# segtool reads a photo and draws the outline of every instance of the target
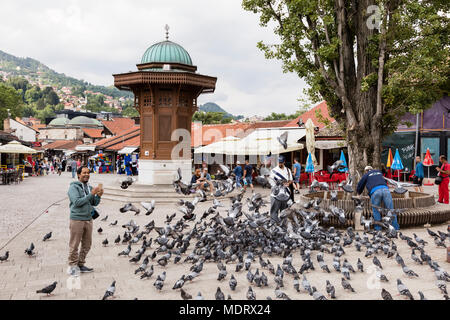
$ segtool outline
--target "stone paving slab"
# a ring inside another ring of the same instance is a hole
[[[175,265],[171,263],[163,268],[153,261],[155,272],[151,279],[142,280],[133,272],[140,264],[133,264],[128,261],[142,243],[135,244],[129,257],[117,257],[117,253],[125,249],[125,245],[116,245],[112,242],[119,233],[122,238],[124,230],[121,226],[132,219],[142,226],[154,219],[157,226],[163,226],[166,215],[177,211],[176,206],[167,204],[159,205],[150,216],[118,212],[123,203],[105,200],[99,205],[102,216],[94,222],[93,244],[87,258],[87,265],[94,268],[95,272],[88,274],[83,274],[75,281],[66,274],[67,267],[69,219],[68,200],[65,199],[57,206],[52,206],[23,232],[19,234],[5,247],[0,250],[2,256],[6,250],[10,250],[10,260],[0,263],[0,299],[38,299],[47,300],[70,299],[101,299],[106,289],[113,280],[117,281],[116,299],[180,299],[179,290],[172,290],[172,286],[181,275],[187,273],[191,264],[181,263]],[[318,291],[325,293],[325,280],[330,280],[335,287],[338,299],[380,299],[381,286],[385,288],[397,299],[396,279],[400,278],[417,299],[417,290],[422,291],[428,299],[442,299],[442,295],[436,285],[436,278],[427,265],[417,265],[410,258],[411,251],[404,241],[396,240],[398,251],[409,267],[420,275],[420,279],[411,279],[405,276],[394,259],[387,259],[383,253],[377,255],[390,282],[381,284],[380,288],[371,288],[371,280],[374,276],[373,272],[367,273],[372,265],[372,258],[364,258],[364,253],[357,253],[353,246],[343,248],[346,253],[341,259],[346,258],[356,268],[356,261],[359,256],[365,265],[366,272],[352,274],[350,281],[357,293],[346,293],[340,285],[341,274],[333,271],[329,274],[317,269],[316,251],[312,253],[312,260],[317,270],[305,273],[311,284],[317,287]],[[200,291],[206,299],[213,299],[217,288],[221,288],[225,295],[230,294],[235,299],[244,299],[249,285],[246,276],[246,271],[234,273],[235,263],[227,265],[228,276],[221,282],[217,281],[218,267],[213,263],[206,263],[200,276],[192,282],[185,284],[184,289],[194,296]],[[62,198],[71,180],[70,177],[49,177],[37,177],[42,182],[55,182],[59,188],[53,187],[36,189],[38,183],[31,192],[43,191],[55,194],[44,199],[35,210],[24,210],[32,216],[16,216],[23,221],[21,226],[28,224],[36,217],[34,213],[49,206],[54,199]],[[449,264],[445,262],[447,250],[435,247],[433,241],[424,228],[402,229],[403,234],[411,236],[414,232],[429,243],[426,247],[426,252],[446,270],[450,272]],[[257,299],[264,299],[268,296],[275,298],[274,293],[275,285],[272,274],[262,269],[269,279],[269,288],[254,288]],[[292,285],[293,276],[285,275],[283,290],[293,299],[312,299],[308,294],[295,292]],[[58,281],[54,296],[46,297],[35,292],[54,281]],[[162,292],[158,292],[153,285],[157,275],[164,271],[168,273]],[[19,205],[25,207],[21,200],[27,197],[28,188],[17,189],[14,196]],[[36,257],[29,259],[23,251],[32,241],[36,247]],[[232,292],[227,283],[232,273],[238,281],[237,289]],[[297,250],[294,254],[293,265],[298,270],[303,263]],[[210,204],[201,202],[196,210],[198,217]],[[275,265],[282,263],[282,258],[263,256]],[[332,271],[332,254],[325,254],[324,260]],[[447,224],[430,227],[434,231],[446,231]],[[54,232],[51,240],[43,242],[42,237],[49,231]],[[230,200],[222,200],[226,207],[219,210],[225,215]],[[15,223],[11,223],[7,226],[1,225],[2,230],[14,228]],[[147,237],[155,239],[158,234],[153,230]],[[251,268],[253,274],[260,263],[256,261]],[[101,243],[106,237],[110,243],[106,248]],[[156,247],[154,243],[146,252],[151,254]],[[113,220],[118,220],[118,226],[108,226]],[[110,216],[106,222],[99,221],[106,215]],[[101,226],[104,231],[100,235],[96,230]],[[182,217],[179,212],[173,222]],[[7,204],[9,210],[13,210],[13,205]],[[9,237],[15,232],[8,232]]]

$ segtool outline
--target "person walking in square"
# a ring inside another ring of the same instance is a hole
[[[301,193],[300,192],[300,182],[301,166],[298,158],[296,158],[294,159],[293,172],[294,181],[293,184],[294,192],[297,194]]]
[[[438,186],[439,198],[438,202],[441,203],[449,204],[449,188],[448,190],[449,185],[450,177],[449,179],[450,171],[450,164],[449,164],[446,156],[445,155],[441,155],[439,159],[442,164],[441,168],[437,167],[436,170],[440,173],[438,174],[442,177],[442,181]]]
[[[77,171],[78,180],[71,183],[68,191],[70,214],[70,228],[69,253],[68,260],[69,268],[68,273],[73,276],[77,276],[79,272],[84,273],[94,271],[85,265],[87,255],[91,247],[92,242],[93,220],[95,213],[94,207],[99,204],[104,191],[101,186],[93,188],[88,184],[90,176],[89,168],[85,166],[80,166]],[[81,243],[80,252],[78,249]]]
[[[241,183],[243,175],[243,170],[240,164],[241,164],[240,161],[237,161],[236,164],[236,166],[233,171],[236,177],[236,187],[242,187]]]
[[[366,187],[373,206],[373,217],[375,221],[381,221],[381,214],[375,206],[380,207],[382,200],[386,209],[394,209],[392,197],[386,182],[381,171],[379,170],[375,170],[370,166],[365,166],[365,173],[359,182],[357,188],[357,193],[360,194],[363,192],[365,187]],[[397,217],[394,213],[394,219],[391,225],[397,230],[401,229],[397,221]],[[375,230],[381,230],[381,226],[375,225]]]
[[[418,185],[415,189],[416,192],[423,192],[423,188],[422,185],[424,177],[424,170],[423,165],[421,161],[421,157],[417,155],[416,159],[416,163],[414,177],[413,183]]]
[[[253,193],[254,187],[252,182],[252,178],[253,168],[249,163],[249,161],[247,158],[245,161],[244,172],[243,171],[244,180],[244,188],[245,192],[247,189],[247,185],[250,185]]]
[[[72,173],[72,178],[74,179],[76,178],[77,168],[77,161],[74,159],[73,159],[70,164]]]

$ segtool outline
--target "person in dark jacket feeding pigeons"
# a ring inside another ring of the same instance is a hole
[[[92,241],[93,219],[95,212],[93,207],[99,205],[103,191],[102,185],[92,188],[88,183],[90,176],[90,172],[89,168],[85,166],[80,166],[77,171],[78,179],[79,180],[71,183],[68,191],[70,212],[70,227],[69,254],[68,261],[70,268],[68,272],[70,275],[75,276],[80,272],[91,272],[94,270],[85,266],[85,260],[91,246]],[[80,252],[77,251],[81,242],[81,247]]]
[[[360,194],[364,191],[364,187],[366,187],[370,197],[372,205],[380,207],[382,200],[386,209],[393,209],[393,202],[392,197],[386,182],[381,171],[375,170],[370,166],[365,166],[365,173],[359,182],[357,188],[357,193]],[[375,221],[381,221],[381,217],[380,213],[376,207],[373,207],[373,216]],[[400,229],[399,225],[397,221],[397,217],[394,213],[394,218],[392,224],[395,229],[398,230]],[[380,230],[381,226],[375,224],[375,230]]]

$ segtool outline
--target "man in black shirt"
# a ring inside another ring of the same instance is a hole
[[[244,189],[246,192],[247,186],[248,185],[250,185],[253,193],[254,189],[252,182],[252,178],[253,168],[249,163],[249,159],[245,160],[244,175]]]

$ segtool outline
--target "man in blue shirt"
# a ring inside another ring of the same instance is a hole
[[[360,194],[364,191],[364,187],[366,187],[370,197],[372,205],[380,207],[382,200],[386,209],[393,209],[393,202],[391,194],[384,178],[381,171],[375,170],[370,166],[365,166],[365,173],[359,182],[357,188],[357,193]],[[377,208],[373,207],[373,216],[375,221],[381,221],[381,216]],[[394,213],[394,219],[392,223],[393,227],[397,230],[401,229],[400,228],[397,219],[396,215]],[[381,230],[381,226],[375,225],[375,230]]]
[[[300,190],[300,182],[301,166],[297,157],[294,159],[293,172],[293,178],[294,176],[293,186],[295,190],[295,193],[298,194],[300,193],[299,188]]]
[[[416,192],[423,192],[422,184],[424,177],[424,170],[423,165],[421,161],[421,157],[417,155],[416,160],[416,164],[413,183],[418,185],[415,189]]]
[[[236,164],[236,166],[233,171],[236,177],[236,187],[242,187],[241,182],[241,181],[243,174],[243,170],[241,166],[240,165],[240,161],[237,161]]]

